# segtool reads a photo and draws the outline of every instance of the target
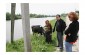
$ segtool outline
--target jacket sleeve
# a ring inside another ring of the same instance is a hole
[[[62,25],[61,23],[62,31],[64,31],[66,27],[66,23],[62,20]]]
[[[67,29],[66,28],[65,35],[67,35],[72,32],[73,27],[71,23]]]
[[[56,25],[56,21],[53,29],[53,33],[55,31]]]

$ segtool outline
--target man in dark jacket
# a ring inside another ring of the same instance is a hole
[[[55,25],[53,31],[54,32],[56,28],[57,33],[58,45],[57,47],[60,47],[60,51],[63,51],[63,31],[64,31],[66,27],[66,23],[61,19],[60,15],[56,15],[56,20]]]

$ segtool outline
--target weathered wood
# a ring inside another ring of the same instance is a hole
[[[29,3],[21,3],[21,10],[22,20],[23,32],[24,40],[24,44],[25,52],[31,52],[31,45],[30,32],[30,24],[29,11]]]
[[[13,43],[14,33],[14,24],[15,12],[16,3],[11,3],[11,43]]]

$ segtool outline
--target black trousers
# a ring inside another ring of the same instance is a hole
[[[45,33],[45,37],[46,37],[45,41],[48,43],[52,42],[52,35],[49,33]]]

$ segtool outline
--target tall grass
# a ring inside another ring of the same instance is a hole
[[[45,37],[43,36],[38,36],[37,34],[35,35],[31,35],[31,42],[32,52],[52,52],[56,51],[56,48],[55,47],[57,44],[56,32],[55,32],[53,33],[52,34],[52,43],[49,44],[45,42]],[[6,51],[9,52],[24,52],[24,43],[23,38],[20,39],[13,42],[15,43],[10,44],[12,43],[7,42],[6,45]],[[50,22],[52,26],[52,29],[54,25],[56,20],[54,19],[55,20],[51,20]]]

